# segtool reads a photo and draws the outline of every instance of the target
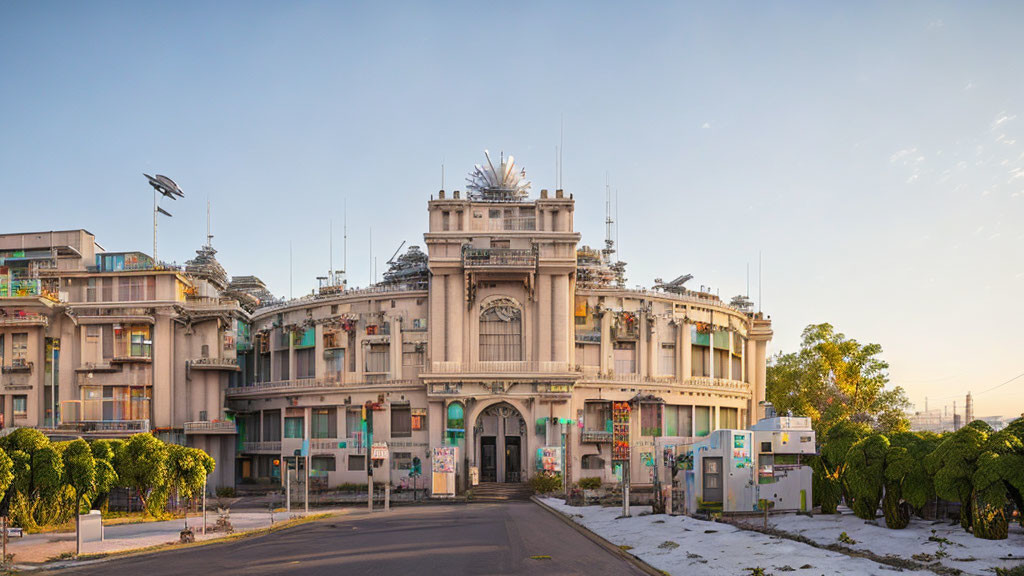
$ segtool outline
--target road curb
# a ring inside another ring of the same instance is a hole
[[[615,545],[582,525],[575,522],[557,510],[542,501],[537,496],[533,496],[529,499],[555,516],[565,523],[590,540],[601,547],[627,561],[646,573],[652,576],[665,576],[665,572],[659,570],[648,564],[638,557]]]

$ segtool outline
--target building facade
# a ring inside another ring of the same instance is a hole
[[[366,482],[370,420],[373,442],[387,442],[391,458],[374,469],[375,479],[411,486],[410,470],[418,457],[428,478],[433,447],[456,446],[456,486],[465,490],[472,474],[483,482],[523,482],[543,469],[564,471],[570,481],[596,476],[613,483],[625,472],[612,458],[612,402],[631,403],[629,475],[635,485],[649,481],[656,436],[700,438],[719,428],[746,428],[763,416],[766,359],[772,324],[741,298],[728,303],[707,292],[682,289],[683,277],[656,290],[627,289],[609,237],[601,251],[582,246],[574,225],[574,199],[560,190],[528,198],[529,185],[503,157],[498,169],[477,167],[466,193],[442,191],[429,200],[425,252],[413,247],[393,264],[380,283],[365,289],[349,289],[334,276],[312,296],[275,302],[255,276],[227,278],[208,244],[182,269],[156,264],[143,253],[105,253],[86,230],[1,236],[0,332],[4,426],[39,426],[54,435],[122,435],[148,430],[209,451],[219,462],[211,485],[280,484],[284,465],[297,454],[309,455],[312,481],[325,487]]]

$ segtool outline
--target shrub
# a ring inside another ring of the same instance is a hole
[[[546,472],[536,474],[530,478],[530,485],[534,492],[538,494],[544,494],[554,492],[562,489],[562,480],[560,475]]]
[[[588,477],[586,478],[582,478],[578,481],[578,485],[580,489],[587,490],[595,490],[600,488],[602,484],[602,479],[599,477]]]
[[[221,486],[216,489],[216,496],[219,498],[234,498],[236,495],[235,488],[231,486]]]

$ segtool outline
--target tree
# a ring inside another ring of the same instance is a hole
[[[975,484],[975,475],[978,465],[978,460],[986,450],[989,437],[992,431],[991,427],[983,421],[974,421],[953,433],[946,436],[936,449],[925,458],[925,467],[934,477],[936,495],[944,499],[961,503],[960,524],[966,530],[978,534],[974,521],[979,515],[974,509],[976,503]],[[979,528],[983,534],[989,531],[986,525]],[[988,517],[983,510],[980,516],[983,520]],[[991,518],[995,522],[999,522],[999,518]]]
[[[167,467],[167,479],[169,486],[173,489],[180,499],[190,499],[204,487],[207,475],[212,472],[214,467],[213,460],[207,453],[199,449],[176,445],[171,445],[168,450]],[[185,520],[185,528],[188,529],[186,509]]]
[[[775,355],[767,371],[767,398],[780,413],[789,411],[810,417],[816,432],[820,435],[831,428],[835,423],[845,419],[866,423],[884,434],[909,430],[909,423],[904,413],[910,403],[901,387],[888,388],[888,364],[880,358],[883,349],[877,343],[862,344],[836,331],[831,324],[808,325],[803,332],[800,352]]]
[[[924,458],[933,451],[938,444],[940,438],[933,433],[900,432],[889,436],[890,447],[885,459],[883,509],[887,527],[895,529],[905,528],[909,523],[911,510],[919,511],[934,494],[934,484],[924,465]]]
[[[93,492],[96,485],[96,464],[90,447],[87,442],[81,439],[77,439],[67,444],[62,455],[66,481],[74,491],[76,535],[80,529],[80,518],[82,501],[85,495]]]
[[[0,499],[5,495],[13,483],[14,477],[14,463],[7,453],[0,448]]]
[[[846,482],[852,501],[850,505],[855,514],[860,518],[867,520],[874,520],[883,494],[886,457],[890,449],[890,442],[886,436],[879,434],[873,434],[863,438],[852,445],[846,456]]]
[[[164,443],[149,433],[141,433],[131,436],[125,444],[121,456],[117,457],[118,465],[116,472],[122,485],[135,490],[145,509],[151,516],[157,516],[162,512],[166,496],[168,449]]]
[[[870,427],[865,424],[844,420],[835,424],[825,433],[820,455],[813,461],[813,493],[821,508],[822,513],[833,514],[837,512],[837,507],[843,497],[849,494],[845,484],[846,462],[847,454],[855,443],[870,433]]]
[[[92,442],[90,447],[95,463],[96,471],[95,496],[93,500],[93,506],[104,510],[108,502],[110,490],[117,484],[118,478],[114,465],[114,450],[110,440],[100,439]]]

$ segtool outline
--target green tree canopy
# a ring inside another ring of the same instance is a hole
[[[852,445],[846,456],[845,463],[846,467],[845,478],[852,501],[851,508],[859,518],[870,520],[875,518],[883,493],[886,458],[890,449],[890,443],[887,437],[881,434],[873,434],[863,438]]]
[[[813,462],[813,492],[822,512],[828,514],[836,513],[837,507],[844,495],[848,494],[845,479],[847,455],[853,445],[862,438],[870,434],[871,430],[867,424],[843,420],[833,425],[824,435],[820,454]]]
[[[803,330],[801,347],[798,352],[776,355],[767,370],[767,398],[780,413],[791,410],[796,414],[809,416],[818,435],[828,431],[835,423],[846,419],[869,424],[878,431],[886,433],[908,430],[909,423],[904,413],[910,403],[901,387],[888,388],[888,364],[880,358],[883,349],[877,343],[862,344],[836,331],[831,324],[810,324]]]
[[[80,513],[82,500],[88,494],[94,491],[96,484],[96,463],[90,445],[84,440],[78,439],[68,443],[63,452],[63,466],[67,483],[74,491],[77,512]]]
[[[145,507],[152,512],[155,512],[149,501],[152,495],[162,496],[167,480],[167,467],[168,449],[164,443],[149,433],[140,433],[132,436],[125,444],[120,456],[114,455],[117,462],[116,472],[122,485],[135,490]]]

